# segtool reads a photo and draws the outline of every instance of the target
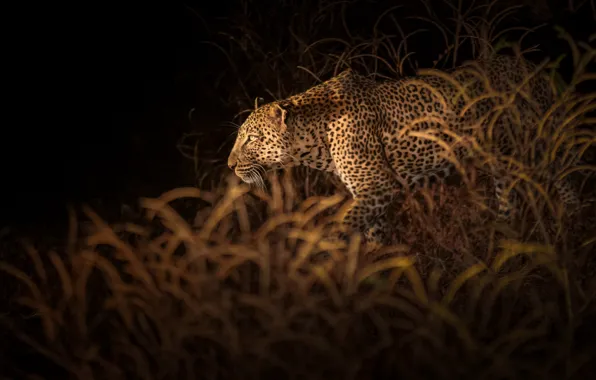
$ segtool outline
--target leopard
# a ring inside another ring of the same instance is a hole
[[[228,167],[245,183],[262,186],[264,172],[301,165],[336,174],[354,200],[342,220],[350,231],[363,234],[370,243],[391,244],[387,215],[388,208],[403,189],[417,190],[431,179],[443,179],[454,173],[458,160],[466,160],[472,155],[470,146],[482,147],[484,152],[496,152],[506,157],[521,151],[510,133],[513,125],[521,125],[530,138],[541,138],[537,131],[545,120],[555,120],[556,112],[549,114],[556,99],[556,90],[538,65],[518,55],[496,54],[490,57],[468,61],[450,70],[428,70],[404,77],[377,79],[348,68],[331,78],[295,95],[260,105],[255,101],[255,107],[238,129],[236,139],[227,160]],[[515,181],[509,166],[492,164],[486,171],[492,179],[497,206],[496,218],[503,221],[510,220],[515,199],[511,190]],[[579,201],[578,194],[567,180],[559,180],[554,186],[565,206],[575,210]],[[533,157],[519,162],[531,162],[544,153],[544,149],[535,151]]]

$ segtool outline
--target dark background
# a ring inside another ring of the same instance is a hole
[[[184,82],[179,75],[186,70],[199,70],[208,60],[197,47],[195,42],[206,37],[198,28],[192,14],[180,2],[145,4],[97,2],[77,9],[52,10],[25,17],[23,29],[32,34],[19,36],[24,42],[16,47],[21,55],[16,60],[17,71],[25,66],[26,89],[21,81],[18,85],[25,98],[16,117],[20,126],[6,128],[13,135],[5,139],[4,182],[3,223],[26,225],[50,220],[64,213],[66,203],[103,199],[110,204],[142,194],[153,195],[164,189],[190,182],[184,176],[186,162],[174,147],[181,133],[190,128],[185,115],[200,99],[200,84],[197,80]]]
[[[200,129],[211,131],[209,145],[220,145],[224,135],[222,123],[229,120],[241,108],[222,102],[226,87],[214,87],[214,80],[219,72],[230,70],[225,56],[202,41],[217,40],[219,32],[229,27],[229,20],[244,12],[240,1],[188,1],[183,2],[123,3],[97,2],[76,7],[41,9],[34,6],[7,14],[14,24],[8,39],[11,69],[5,71],[6,81],[14,86],[9,96],[17,105],[10,108],[3,127],[2,172],[2,225],[26,226],[53,225],[64,218],[67,203],[92,202],[100,200],[105,207],[116,207],[121,201],[132,202],[139,196],[152,196],[176,186],[193,185],[192,162],[182,157],[176,148],[176,142],[184,132]],[[567,1],[527,1],[529,8],[520,12],[521,22],[529,25],[548,23],[543,32],[533,37],[548,54],[556,55],[562,49],[568,52],[565,43],[557,40],[551,25],[562,25],[573,35],[584,39],[595,30],[592,9],[589,3],[576,13],[566,10]],[[363,1],[362,7],[354,9],[348,16],[353,34],[365,33],[374,19],[388,6],[386,1]],[[280,37],[267,28],[284,21],[255,17],[252,27],[263,39]],[[256,14],[284,14],[283,3],[247,1]],[[437,41],[426,37],[414,50],[421,56],[435,57],[440,49],[432,44]],[[446,10],[444,3],[437,1],[434,9],[437,14]],[[227,88],[234,89],[233,76],[227,75]],[[251,89],[251,96],[264,96],[261,89]],[[413,12],[422,5],[405,1]],[[190,108],[196,108],[192,122],[187,118]]]

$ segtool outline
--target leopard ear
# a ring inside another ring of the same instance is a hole
[[[255,105],[255,111],[259,106],[259,105],[264,103],[266,101],[261,97],[256,97],[255,100],[254,107]]]
[[[269,117],[274,120],[275,125],[278,125],[281,131],[281,132],[285,132],[287,129],[286,119],[287,111],[278,104],[275,104],[270,108],[269,113]]]

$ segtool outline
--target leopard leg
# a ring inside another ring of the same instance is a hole
[[[343,222],[351,231],[363,234],[368,242],[384,245],[391,244],[391,240],[390,227],[388,223],[387,213],[394,197],[403,186],[388,172],[386,168],[379,167],[377,171],[370,171],[375,175],[368,178],[361,176],[359,184],[351,189],[354,202],[344,217]],[[367,182],[362,180],[367,178]]]
[[[368,186],[355,189],[354,196],[355,203],[345,216],[344,221],[352,230],[363,233],[367,241],[384,245],[392,244],[391,231],[387,214],[390,206],[398,192],[406,186],[412,191],[420,190],[432,178],[442,182],[452,171],[452,166],[446,166],[430,170],[416,176],[401,175],[402,181],[398,180],[396,174],[386,169],[379,167],[376,172],[375,182]]]
[[[494,189],[496,198],[498,203],[497,220],[507,222],[511,221],[517,202],[515,190],[509,190],[511,183],[510,178],[503,176],[495,178],[494,183]],[[567,177],[561,180],[553,181],[553,186],[557,194],[565,209],[566,215],[572,215],[580,209],[581,205],[581,201],[578,193],[568,179]]]
[[[579,211],[581,207],[581,201],[578,193],[573,186],[568,177],[562,178],[564,179],[554,181],[554,188],[557,193],[560,200],[564,206],[565,210],[568,215],[572,215]]]
[[[352,231],[362,233],[367,241],[385,245],[391,243],[386,215],[387,210],[390,203],[390,199],[386,197],[375,197],[371,194],[361,193],[355,198],[355,202],[344,217],[344,222]]]
[[[513,195],[513,191],[510,190],[511,181],[508,177],[504,176],[495,176],[494,179],[494,191],[498,206],[497,211],[497,220],[499,221],[506,222],[510,221],[513,215],[515,206],[515,200]]]

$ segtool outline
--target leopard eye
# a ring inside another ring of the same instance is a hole
[[[249,135],[248,137],[248,141],[251,142],[256,140],[260,137],[256,135]]]

